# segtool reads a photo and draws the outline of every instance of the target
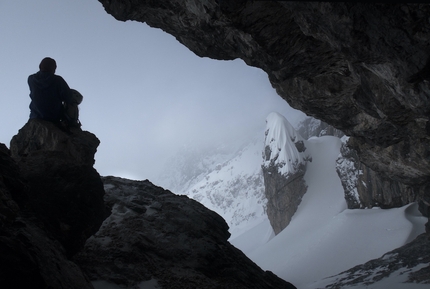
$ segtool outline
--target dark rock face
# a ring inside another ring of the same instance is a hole
[[[263,173],[265,188],[265,194],[267,198],[267,214],[275,234],[279,234],[289,224],[301,201],[303,196],[307,190],[307,185],[303,178],[306,171],[306,165],[301,164],[300,168],[294,173],[286,175],[280,174],[277,166],[271,166],[263,169]]]
[[[399,248],[385,254],[381,258],[372,260],[362,265],[357,266],[336,276],[330,277],[328,283],[324,288],[337,289],[346,288],[356,286],[359,288],[371,288],[380,281],[389,276],[402,276],[400,282],[410,283],[426,284],[430,284],[430,269],[429,265],[430,261],[430,238],[428,234],[422,234],[413,241]]]
[[[86,239],[97,231],[106,216],[105,207],[103,199],[104,189],[99,175],[92,166],[94,162],[94,157],[99,141],[93,134],[76,129],[70,134],[63,131],[51,122],[36,120],[31,120],[12,138],[10,146],[12,158],[17,162],[21,175],[26,181],[29,191],[25,205],[63,245],[70,257],[82,248]]]
[[[387,176],[381,173],[376,172],[361,162],[359,156],[356,151],[348,146],[347,138],[344,138],[340,152],[342,152],[337,160],[336,169],[345,192],[345,198],[349,209],[368,208],[376,207],[387,208],[400,207],[410,203],[416,201],[419,193],[414,187],[399,182],[391,179]]]
[[[67,289],[84,288],[93,288],[77,265],[67,259],[63,247],[39,227],[39,223],[34,218],[31,213],[24,209],[28,198],[29,189],[25,181],[19,173],[19,169],[11,157],[9,151],[4,144],[0,144],[0,261],[0,282],[3,288],[60,288]]]
[[[248,259],[243,253],[228,243],[228,226],[222,218],[199,203],[185,196],[178,196],[147,181],[134,181],[106,176],[103,180],[106,192],[105,199],[108,206],[112,208],[112,214],[106,219],[98,232],[88,240],[83,251],[74,258],[91,280],[102,280],[129,288],[151,280],[164,288],[296,288],[290,284],[280,279],[270,272],[265,272]]]
[[[343,132],[324,122],[311,117],[309,117],[301,121],[298,125],[297,132],[306,140],[314,136],[318,137],[327,135],[339,137],[340,138],[344,136]]]
[[[100,0],[107,12],[119,20],[134,20],[144,22],[151,26],[161,28],[198,55],[219,59],[241,58],[249,65],[263,69],[280,96],[292,106],[343,131],[346,135],[351,136],[350,146],[357,151],[360,159],[366,166],[392,180],[414,187],[423,203],[428,207],[430,174],[430,103],[429,68],[430,24],[428,17],[430,10],[430,4],[406,3],[398,4],[270,1],[162,0],[158,1]]]

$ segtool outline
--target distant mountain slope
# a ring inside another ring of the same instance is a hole
[[[184,146],[172,159],[168,161],[162,174],[155,180],[156,184],[170,190],[176,194],[184,194],[198,201],[219,214],[224,218],[230,227],[232,239],[249,229],[268,220],[266,207],[267,203],[265,192],[263,176],[261,168],[264,163],[263,155],[267,139],[264,128],[246,140],[232,140],[227,143],[203,147],[194,145]],[[296,142],[303,139],[295,130],[305,133],[306,137],[317,135],[328,129],[321,121],[312,118],[308,118],[297,124],[297,128],[289,127],[291,135],[295,136]],[[284,141],[289,141],[284,134],[277,129],[272,129],[269,134],[282,134]],[[281,170],[289,169],[292,164],[288,161]],[[288,156],[287,151],[282,151],[282,155]],[[273,153],[276,154],[277,149],[273,146]],[[271,135],[269,138],[269,147],[275,143],[270,144]],[[298,159],[302,160],[301,154]]]
[[[233,236],[249,229],[267,219],[265,208],[267,201],[264,195],[264,187],[263,178],[261,170],[263,144],[261,139],[256,138],[237,152],[234,157],[229,160],[217,165],[213,171],[208,173],[203,179],[181,192],[182,193],[198,201],[210,209],[215,211],[225,218],[230,227],[230,231]]]
[[[214,147],[198,148],[186,147],[169,162],[170,165],[160,177],[158,184],[177,194],[184,194],[198,201],[224,218],[230,227],[230,233],[235,236],[268,219],[265,210],[267,201],[264,195],[264,185],[261,169],[264,140],[264,131],[260,135],[243,142]]]

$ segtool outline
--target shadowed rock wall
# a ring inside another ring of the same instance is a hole
[[[72,133],[67,133],[52,123],[36,119],[32,119],[27,122],[11,140],[11,156],[16,162],[19,168],[20,175],[25,179],[29,189],[25,206],[42,221],[46,229],[60,241],[66,250],[68,255],[72,256],[82,248],[87,238],[97,231],[107,214],[103,200],[104,190],[99,174],[93,167],[94,157],[99,141],[96,136],[91,133],[75,128]]]
[[[134,181],[106,176],[103,180],[106,190],[105,200],[108,206],[112,208],[112,214],[107,218],[98,232],[88,240],[83,251],[74,258],[93,281],[102,280],[128,288],[145,288],[140,282],[152,280],[165,289],[188,288],[202,288],[213,289],[220,288],[243,289],[247,288],[264,289],[278,288],[295,289],[293,285],[279,278],[272,273],[261,269],[227,241],[230,236],[226,222],[216,213],[207,209],[196,201],[184,196],[179,196],[154,185],[148,181]]]

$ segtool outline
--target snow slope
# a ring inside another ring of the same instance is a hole
[[[217,165],[213,171],[209,172],[199,181],[179,193],[185,195],[198,201],[210,209],[216,212],[224,218],[230,227],[230,232],[233,237],[246,231],[267,219],[265,211],[265,206],[267,201],[264,194],[264,185],[261,167],[263,143],[262,138],[256,138],[247,145],[243,147],[228,160]]]
[[[401,246],[423,232],[426,219],[417,212],[416,203],[401,208],[385,210],[375,208],[367,210],[348,210],[344,199],[342,186],[335,170],[335,161],[339,153],[340,139],[336,137],[325,136],[318,138],[312,138],[308,140],[307,146],[313,159],[309,164],[305,177],[308,186],[308,190],[290,224],[281,233],[274,237],[270,233],[270,224],[266,222],[231,240],[231,243],[240,249],[262,268],[271,271],[301,289],[308,288],[321,288],[323,278],[337,274],[354,266],[379,257],[389,251]],[[407,288],[391,284],[391,287],[374,287],[377,288]],[[421,284],[416,287],[410,288],[421,288]],[[399,280],[392,280],[395,284]]]

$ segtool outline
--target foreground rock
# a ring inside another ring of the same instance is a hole
[[[29,121],[12,139],[10,144],[11,156],[18,164],[22,178],[26,180],[29,189],[26,202],[21,204],[26,208],[42,222],[46,230],[56,238],[65,248],[68,256],[72,256],[82,248],[87,238],[96,232],[106,216],[106,212],[103,199],[104,191],[100,176],[93,167],[94,157],[99,141],[93,134],[75,128],[70,134],[50,122],[34,119]]]
[[[48,233],[40,228],[40,224],[29,211],[24,209],[28,199],[29,188],[19,173],[19,169],[11,157],[9,151],[4,144],[0,144],[0,262],[0,283],[2,288],[45,288],[74,289],[78,288],[87,289],[93,288],[77,265],[67,259],[64,248]]]
[[[290,1],[233,1],[209,0],[205,1],[183,0],[138,1],[128,0],[100,0],[107,12],[119,20],[136,20],[164,30],[199,56],[225,60],[241,58],[249,65],[263,69],[280,96],[292,106],[341,130],[350,137],[350,145],[358,154],[361,162],[377,173],[383,172],[385,177],[413,188],[414,193],[427,208],[430,204],[430,85],[430,65],[428,48],[430,44],[430,23],[428,19],[430,4],[410,3],[374,3],[346,2],[342,3]]]
[[[157,284],[163,288],[248,288],[296,288],[268,271],[262,270],[228,242],[229,235],[227,223],[218,215],[207,209],[199,203],[185,196],[178,196],[152,184],[148,181],[134,181],[106,176],[103,180],[106,192],[105,201],[112,209],[112,214],[107,218],[98,232],[88,240],[83,251],[74,258],[92,281],[106,282],[128,287],[150,284]]]

